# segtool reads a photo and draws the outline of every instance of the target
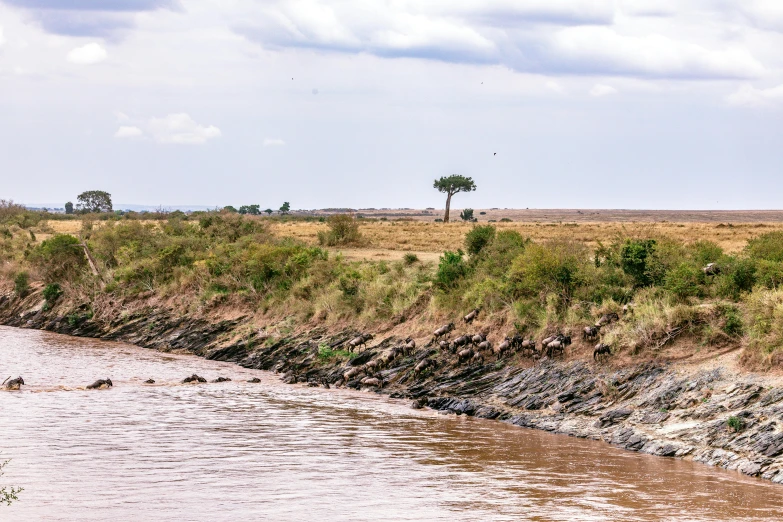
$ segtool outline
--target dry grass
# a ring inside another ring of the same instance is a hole
[[[493,224],[502,230],[514,230],[536,241],[571,239],[595,247],[598,241],[609,242],[618,237],[668,237],[688,242],[703,240],[713,241],[730,253],[740,251],[749,239],[774,230],[783,230],[783,223],[745,223],[732,225],[698,222],[670,223],[613,222],[551,223],[514,222]],[[397,258],[407,251],[419,253],[435,253],[463,248],[464,236],[474,225],[461,223],[446,224],[420,221],[364,222],[359,230],[369,242],[369,247],[357,250],[364,259],[371,259],[381,253]],[[317,232],[327,229],[325,224],[316,222],[275,223],[271,228],[278,236],[291,236],[313,245],[317,245]],[[390,252],[399,252],[399,256],[391,256]]]
[[[724,212],[706,214],[682,213],[668,213],[662,216],[680,221],[650,222],[651,215],[639,213],[628,215],[640,221],[616,221],[617,216],[630,211],[562,211],[488,211],[492,220],[500,215],[526,213],[542,218],[549,212],[552,218],[582,216],[596,221],[561,222],[516,221],[509,223],[492,223],[502,230],[514,230],[535,241],[543,241],[569,239],[583,243],[592,248],[600,241],[606,243],[618,237],[667,237],[688,242],[699,240],[712,240],[730,254],[740,251],[749,239],[771,231],[783,230],[783,222],[771,221],[783,213],[764,212],[750,213],[732,213],[735,222],[719,221],[715,217],[727,217]],[[437,261],[439,254],[446,250],[464,249],[464,236],[474,225],[460,222],[446,224],[419,220],[401,221],[366,221],[359,228],[369,245],[359,248],[329,249],[334,252],[341,252],[348,260],[400,260],[406,252],[415,253],[422,262]],[[278,237],[293,237],[311,245],[318,245],[318,232],[327,230],[326,223],[297,221],[283,222],[271,221],[271,229]],[[35,228],[36,238],[40,241],[47,239],[54,233],[78,234],[82,226],[81,220],[50,220]],[[739,222],[750,217],[767,218],[768,222]],[[95,221],[92,226],[100,228],[105,222]],[[481,216],[481,225],[489,216]],[[608,221],[597,221],[597,216]],[[699,217],[704,221],[693,221]]]

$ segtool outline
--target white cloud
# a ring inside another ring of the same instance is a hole
[[[114,114],[116,119],[118,123],[122,123],[130,121],[130,117],[128,115],[121,111],[114,111]]]
[[[263,141],[263,145],[264,147],[275,146],[283,146],[286,144],[284,140],[280,139],[272,139],[268,138]]]
[[[615,88],[611,86],[603,84],[595,84],[589,92],[590,95],[596,97],[601,97],[618,93],[619,91]]]
[[[158,143],[171,144],[202,144],[211,139],[222,136],[219,128],[211,125],[206,126],[197,123],[186,113],[178,113],[176,114],[170,114],[162,118],[153,118],[149,121],[148,128],[149,131]]]
[[[139,128],[135,126],[120,126],[114,135],[115,138],[135,138],[140,137],[144,135],[143,131]]]
[[[83,46],[72,49],[67,56],[68,61],[75,64],[86,65],[96,64],[105,60],[108,55],[107,51],[97,43],[93,42]]]
[[[727,102],[732,105],[750,107],[763,107],[783,102],[783,85],[765,89],[758,89],[749,84],[743,84],[737,91],[726,97]]]
[[[0,26],[0,47],[2,47],[6,42],[6,40],[3,33],[3,28],[4,27]]]
[[[743,47],[726,47],[715,49],[715,45],[706,47],[655,33],[640,35],[627,35],[619,33],[614,27],[581,26],[562,29],[554,34],[543,52],[540,62],[548,67],[559,66],[564,70],[586,74],[607,73],[632,76],[672,77],[689,79],[706,78],[747,78],[761,76],[766,69]]]
[[[564,93],[564,89],[563,88],[558,82],[552,81],[550,80],[545,83],[545,86],[549,89],[555,92],[560,94]]]

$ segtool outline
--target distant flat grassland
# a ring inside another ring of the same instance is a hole
[[[744,247],[748,239],[770,231],[783,230],[783,211],[644,211],[622,210],[546,210],[476,209],[475,214],[483,225],[489,220],[512,219],[510,223],[491,223],[501,230],[514,230],[535,241],[546,241],[567,239],[582,242],[593,248],[600,241],[606,243],[621,237],[669,237],[686,241],[711,240],[728,252],[737,252]],[[388,221],[367,220],[363,222],[360,229],[367,242],[363,247],[340,249],[348,259],[398,260],[406,252],[414,252],[424,261],[434,261],[442,251],[463,248],[464,235],[475,225],[459,222],[459,210],[452,210],[452,215],[458,221],[446,224],[433,222],[434,217],[442,215],[442,211],[389,211],[361,210],[356,212],[368,218],[386,217]],[[282,222],[270,219],[271,230],[280,237],[293,237],[312,245],[318,245],[317,232],[328,229],[326,223],[314,221],[294,221]],[[61,221],[49,220],[48,229],[37,236],[40,241],[50,236],[49,230],[59,233],[77,234],[82,225],[80,220]],[[94,221],[94,227],[102,226],[104,222]]]

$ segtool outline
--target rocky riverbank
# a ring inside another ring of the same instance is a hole
[[[414,407],[425,406],[448,413],[486,418],[561,434],[604,441],[626,449],[667,457],[685,458],[783,483],[783,388],[763,376],[739,373],[719,366],[707,369],[685,368],[672,364],[648,362],[618,369],[579,360],[529,360],[516,355],[495,361],[494,355],[472,364],[458,362],[457,356],[429,343],[403,355],[393,348],[405,344],[398,336],[378,337],[353,358],[335,351],[357,332],[329,332],[323,329],[313,329],[284,336],[270,336],[255,326],[251,318],[242,316],[220,320],[204,315],[183,316],[171,308],[151,306],[95,318],[89,306],[75,307],[64,314],[61,306],[47,311],[39,292],[22,299],[0,294],[0,324],[39,329],[70,335],[115,340],[163,351],[185,351],[210,359],[234,362],[245,367],[275,371],[282,374],[284,382],[372,389],[396,397],[411,399]],[[385,381],[382,389],[361,382],[369,374]],[[366,363],[391,359],[382,369],[370,370]],[[426,369],[414,370],[424,359],[431,361]]]

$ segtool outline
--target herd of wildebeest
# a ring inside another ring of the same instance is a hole
[[[487,339],[487,332],[467,333],[450,339],[457,327],[451,322],[436,329],[426,346],[438,346],[440,350],[457,356],[457,364],[484,364],[487,357],[494,355],[497,361],[511,353],[519,353],[523,356],[538,359],[544,356],[551,358],[564,354],[566,347],[572,343],[571,336],[560,333],[546,337],[538,343],[532,338],[525,338],[518,333],[504,338],[501,342],[494,344]],[[336,384],[343,384],[355,381],[364,375],[359,384],[372,387],[383,387],[384,381],[379,371],[385,368],[397,357],[410,355],[416,350],[416,341],[409,337],[402,344],[388,349],[365,364],[349,368]],[[613,312],[602,315],[594,325],[584,327],[581,338],[586,341],[597,341],[603,327],[620,320],[619,314]],[[363,333],[346,342],[346,347],[351,352],[360,347],[366,347],[367,342],[373,339],[373,334]],[[412,371],[414,378],[433,368],[438,364],[433,358],[425,357],[416,364]],[[594,348],[592,357],[595,361],[611,355],[611,346],[600,341]],[[470,325],[479,317],[480,309],[474,309],[461,319],[465,326]],[[633,313],[632,304],[626,304],[622,310],[624,315]]]
[[[456,325],[452,322],[435,329],[432,339],[424,346],[432,347],[437,346],[441,351],[450,353],[457,356],[457,365],[468,364],[485,364],[485,358],[494,355],[498,360],[512,353],[519,353],[524,357],[537,359],[545,356],[551,358],[564,354],[565,349],[573,342],[571,336],[560,333],[544,338],[538,343],[532,338],[525,338],[521,335],[506,336],[500,343],[494,344],[488,340],[486,331],[470,334],[464,334],[450,339],[456,330]],[[401,345],[393,346],[362,365],[353,366],[343,373],[342,377],[332,384],[340,386],[361,378],[359,385],[381,388],[385,384],[380,372],[399,356],[408,356],[413,354],[417,346],[416,341],[409,337]],[[603,327],[621,319],[617,313],[608,313],[601,316],[594,325],[584,327],[581,338],[586,341],[597,341]],[[344,346],[351,352],[361,347],[366,348],[367,343],[375,337],[371,334],[363,333],[347,341]],[[417,362],[412,371],[412,376],[417,377],[430,370],[434,369],[437,362],[428,356]],[[611,347],[600,341],[595,347],[593,353],[594,360],[611,355]],[[2,385],[6,390],[19,390],[25,383],[21,376],[14,379],[7,378]],[[110,378],[96,380],[85,389],[105,389],[114,386]],[[475,309],[462,318],[462,322],[467,326],[472,324],[478,317],[481,310]],[[206,383],[206,379],[194,374],[185,378],[181,383]],[[623,315],[633,313],[632,304],[623,306]],[[224,377],[219,377],[211,382],[226,382],[232,379]],[[256,383],[261,382],[257,377],[247,382]],[[155,380],[149,379],[143,384],[154,384]],[[327,388],[330,383],[322,382]]]

